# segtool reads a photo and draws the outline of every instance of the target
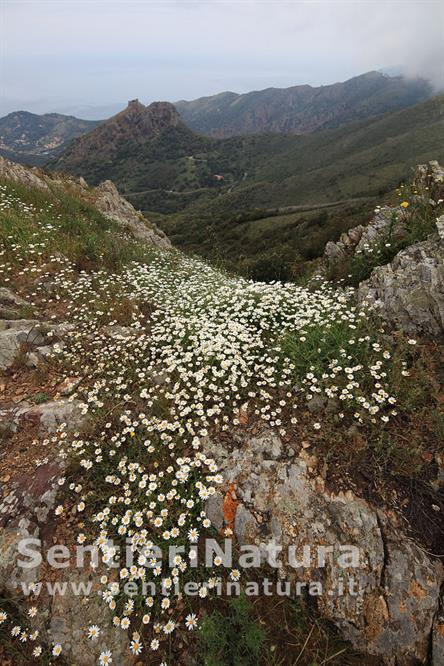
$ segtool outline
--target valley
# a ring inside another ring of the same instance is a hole
[[[403,110],[336,128],[302,136],[272,134],[215,139],[197,134],[184,124],[172,106],[164,103],[163,120],[158,126],[159,132],[143,141],[132,138],[131,127],[139,127],[146,114],[153,114],[149,107],[130,108],[115,117],[127,127],[122,135],[115,130],[116,121],[111,119],[92,133],[74,141],[68,149],[48,165],[52,168],[83,176],[94,185],[109,177],[132,204],[160,226],[178,247],[224,263],[227,267],[258,278],[288,279],[301,272],[301,261],[316,259],[322,254],[327,240],[336,240],[342,232],[366,219],[369,202],[386,196],[390,202],[391,194],[400,182],[409,178],[413,165],[435,157],[444,159],[444,95],[439,95]],[[108,138],[114,136],[111,151]],[[343,202],[329,208],[325,204]]]
[[[344,82],[318,88],[307,86],[256,91],[242,95],[226,93],[189,102],[156,102],[146,107],[136,99],[129,102],[127,108],[105,121],[84,121],[58,114],[37,115],[19,111],[0,120],[1,154],[19,162],[38,165],[84,177],[92,186],[110,178],[135,207],[159,225],[179,248],[216,261],[234,271],[261,279],[291,279],[304,273],[304,262],[318,260],[328,240],[335,240],[350,227],[366,221],[368,206],[384,197],[390,203],[394,189],[411,175],[412,166],[432,158],[444,159],[444,95],[434,95],[425,80],[391,77],[373,71]]]

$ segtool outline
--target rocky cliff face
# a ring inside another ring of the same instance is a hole
[[[157,226],[150,222],[127,201],[119,193],[112,181],[105,181],[95,188],[90,188],[84,179],[69,178],[56,173],[50,174],[36,168],[30,168],[12,162],[0,156],[0,178],[13,181],[30,187],[34,187],[50,193],[52,186],[60,186],[76,194],[80,198],[94,206],[107,217],[117,222],[132,233],[137,238],[146,240],[157,246],[167,248],[172,246],[166,235]]]
[[[146,107],[136,99],[129,102],[127,108],[103,123],[93,131],[77,139],[54,165],[58,169],[72,171],[81,166],[84,161],[94,157],[94,161],[112,160],[122,148],[130,150],[142,145],[155,137],[168,128],[175,127],[180,123],[180,115],[172,104],[165,102],[155,102]]]
[[[294,443],[290,448],[269,428],[257,431],[255,427],[233,435],[232,442],[207,442],[207,451],[218,463],[225,480],[225,491],[232,497],[235,508],[232,526],[240,545],[255,544],[261,549],[264,563],[277,543],[283,548],[278,555],[280,577],[285,580],[299,581],[306,585],[315,580],[329,593],[319,595],[315,602],[321,614],[335,624],[356,649],[366,654],[381,657],[385,664],[400,666],[430,663],[437,666],[444,647],[444,625],[438,617],[440,588],[443,578],[442,566],[432,561],[422,549],[408,540],[396,518],[359,497],[351,490],[344,493],[328,489],[321,461],[313,450]],[[347,544],[359,550],[359,563],[356,568],[343,567],[331,557],[324,567],[318,564],[317,551],[326,544]],[[212,496],[207,505],[207,516],[219,530],[229,527],[224,516],[224,492]],[[356,584],[355,595],[336,595],[339,581]],[[296,548],[301,564],[298,569],[289,563],[285,550],[291,545]],[[309,560],[302,557],[305,546],[310,552]]]
[[[387,265],[375,268],[370,278],[361,284],[358,291],[359,302],[373,304],[385,319],[407,332],[438,336],[444,334],[444,237],[437,234],[427,240],[413,245],[398,253],[393,261]],[[444,222],[444,215],[440,220]]]
[[[410,333],[438,336],[444,334],[444,215],[436,216],[428,237],[418,242],[409,242],[416,215],[414,208],[404,208],[400,207],[386,207],[379,210],[367,226],[361,225],[342,235],[337,243],[328,242],[325,251],[325,263],[330,270],[342,265],[350,266],[359,261],[368,261],[371,255],[383,254],[384,247],[399,246],[400,250],[392,259],[374,267],[369,277],[360,283],[357,292],[358,301],[375,307],[383,317],[395,327]],[[440,208],[444,194],[444,170],[437,162],[433,161],[417,167],[414,182],[415,200],[423,208],[429,209],[429,215],[433,217]]]

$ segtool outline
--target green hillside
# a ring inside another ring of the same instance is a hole
[[[175,244],[207,256],[219,257],[238,268],[247,269],[258,259],[262,264],[264,257],[288,256],[287,266],[301,254],[305,258],[313,258],[321,254],[326,241],[337,238],[341,232],[369,217],[369,198],[384,196],[410,175],[411,167],[416,163],[444,157],[444,95],[408,109],[372,120],[304,137],[268,136],[228,140],[221,142],[227,153],[240,155],[239,163],[248,176],[230,191],[226,188],[216,194],[207,192],[192,202],[184,201],[185,211],[158,220]],[[342,205],[307,212],[268,216],[264,210],[295,205],[320,204],[345,200]],[[132,203],[144,209],[155,208],[156,201],[147,194],[131,197]]]
[[[73,139],[95,128],[100,122],[79,119],[73,116],[69,116],[56,113],[49,113],[40,115],[24,111],[19,111],[11,113],[0,119],[0,155],[17,162],[34,165],[43,164],[51,156],[59,154],[69,143]]]
[[[300,257],[311,259],[320,255],[327,240],[337,238],[342,231],[368,218],[371,198],[384,196],[410,175],[410,168],[421,161],[444,158],[444,96],[442,95],[410,108],[336,129],[303,136],[287,135],[268,135],[236,137],[220,140],[197,135],[181,123],[165,129],[152,139],[140,145],[128,142],[121,143],[113,159],[98,160],[92,150],[75,164],[71,163],[69,150],[52,164],[53,168],[64,169],[83,176],[94,184],[109,177],[130,201],[158,223],[178,246],[224,262],[247,273],[255,270],[255,262],[274,264],[277,257],[285,272]],[[290,214],[280,208],[306,206],[312,210],[292,210]],[[330,208],[319,207],[330,202],[340,202]]]

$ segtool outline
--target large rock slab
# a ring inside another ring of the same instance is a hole
[[[88,666],[96,662],[101,651],[107,649],[113,650],[113,662],[125,666],[135,662],[128,649],[128,635],[123,631],[114,629],[112,625],[112,612],[98,595],[100,573],[88,567],[78,569],[74,566],[58,570],[56,579],[51,578],[52,583],[59,582],[59,591],[51,595],[45,589],[45,561],[49,549],[53,546],[57,528],[54,509],[58,501],[59,482],[65,473],[65,460],[58,458],[38,467],[33,475],[18,475],[9,485],[9,491],[0,502],[0,591],[13,595],[16,600],[25,599],[26,590],[30,590],[33,584],[39,585],[43,583],[39,597],[40,612],[34,628],[39,628],[42,640],[49,644],[58,643],[62,644],[64,657],[74,666]],[[32,551],[42,557],[42,563],[31,567],[22,567],[19,562],[27,560],[19,551],[20,541],[31,538],[41,543],[32,542]],[[88,625],[99,624],[102,630],[98,641],[90,641],[87,636]],[[48,618],[47,628],[41,618]]]
[[[98,580],[99,574],[85,570],[69,569],[63,579],[71,589],[80,589],[85,586],[91,585],[91,590],[89,594],[76,596],[69,594],[55,596],[51,606],[49,634],[53,643],[60,643],[63,647],[63,654],[72,666],[88,666],[97,663],[101,651],[108,650],[112,652],[113,663],[123,666],[128,666],[136,661],[129,651],[128,633],[118,628],[114,628],[112,624],[113,613],[97,593],[102,587]],[[87,638],[88,626],[98,624],[102,630],[98,640],[92,641]]]
[[[39,422],[41,432],[51,434],[60,429],[70,432],[78,430],[85,426],[88,420],[85,404],[78,400],[72,399],[62,399],[60,400],[55,400],[25,408],[19,412],[19,417],[29,421]]]
[[[323,593],[313,598],[321,615],[335,624],[356,649],[366,654],[383,658],[387,664],[402,666],[426,662],[431,640],[433,623],[438,607],[442,572],[419,547],[405,537],[393,519],[350,491],[336,493],[327,489],[324,479],[318,472],[318,463],[315,455],[304,449],[297,455],[282,443],[278,435],[264,427],[259,433],[239,436],[230,444],[209,442],[204,446],[218,463],[229,488],[235,487],[239,503],[234,524],[234,530],[240,544],[252,543],[258,546],[264,555],[278,543],[283,549],[279,568],[282,578],[304,582],[318,581],[322,586]],[[207,514],[221,528],[224,496],[221,492],[210,499]],[[343,566],[340,560],[340,546],[352,547],[358,556],[357,566]],[[294,546],[297,558],[304,563],[295,570],[286,557],[289,546]],[[323,566],[319,566],[319,549],[332,547],[332,553],[326,555]],[[311,553],[307,561],[303,559],[304,545]],[[345,592],[340,595],[341,584]],[[355,594],[347,593],[351,588]]]

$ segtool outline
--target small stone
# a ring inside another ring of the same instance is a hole
[[[326,398],[323,397],[318,395],[316,395],[308,401],[307,406],[310,412],[313,413],[318,413],[322,411],[325,407],[327,402]]]

